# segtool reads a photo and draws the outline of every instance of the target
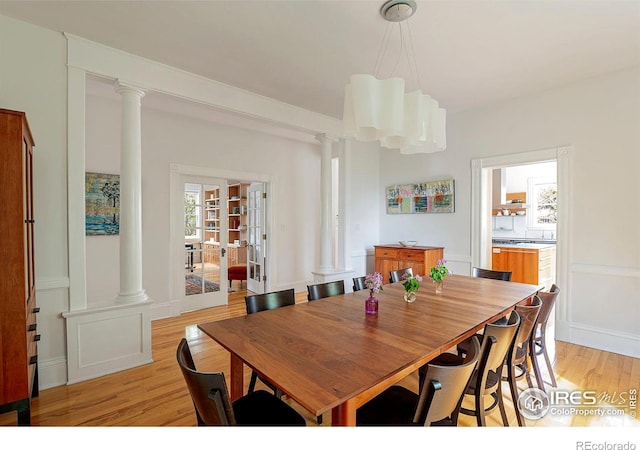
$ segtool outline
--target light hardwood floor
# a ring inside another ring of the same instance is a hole
[[[198,369],[205,371],[223,371],[229,377],[229,354],[196,328],[198,323],[245,315],[244,297],[246,291],[239,289],[229,294],[229,305],[182,314],[181,316],[154,321],[152,325],[153,363],[80,383],[43,390],[32,403],[32,424],[44,426],[196,426],[196,421],[192,403],[175,358],[177,344],[183,336],[187,336]],[[555,348],[556,360],[555,370],[559,388],[570,390],[590,390],[599,394],[618,395],[640,387],[640,360],[558,341]],[[624,405],[619,407],[622,415],[595,416],[573,415],[564,416],[548,415],[539,421],[527,421],[527,426],[640,426],[640,421],[631,416],[636,411]],[[506,384],[504,384],[505,400],[511,426],[516,426],[515,415]],[[0,425],[12,425],[16,423],[15,413],[0,414]],[[488,426],[502,425],[497,410],[488,416]],[[289,402],[304,415],[310,426],[316,425],[315,418],[294,403]],[[475,427],[475,418],[461,415],[459,425]],[[417,391],[417,376],[410,376],[402,383]],[[323,426],[330,425],[330,412],[324,415]],[[297,302],[306,302],[306,293],[298,293]],[[251,371],[245,370],[245,387]]]

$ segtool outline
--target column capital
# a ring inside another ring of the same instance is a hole
[[[315,136],[315,139],[322,143],[322,144],[329,143],[329,144],[337,141],[336,137],[331,136],[326,133],[320,133]]]
[[[132,83],[126,82],[122,80],[116,79],[114,83],[114,87],[116,91],[121,94],[130,93],[134,94],[141,98],[146,94],[146,90],[145,90],[138,86]]]

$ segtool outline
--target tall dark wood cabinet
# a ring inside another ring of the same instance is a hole
[[[34,228],[32,178],[32,160],[34,144],[25,113],[11,110],[0,109],[0,234],[2,241],[0,248],[0,259],[2,266],[0,273],[0,412],[17,411],[18,425],[29,425],[31,421],[30,399],[38,395],[37,355],[37,342],[40,338],[37,329],[36,314],[38,310],[36,304],[34,262]]]

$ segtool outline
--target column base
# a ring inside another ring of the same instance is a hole
[[[318,269],[312,272],[314,279],[314,284],[322,283],[339,280],[344,280],[345,284],[345,292],[352,292],[352,279],[355,273],[355,271],[351,269]]]
[[[131,294],[125,294],[119,293],[115,300],[116,303],[135,303],[147,301],[149,298],[145,291],[144,290]]]

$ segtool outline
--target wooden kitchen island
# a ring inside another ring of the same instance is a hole
[[[492,255],[492,269],[502,271],[512,271],[511,281],[529,284],[533,284],[548,290],[555,281],[556,253],[556,246],[553,244],[517,243],[519,244],[502,244],[493,246]]]

